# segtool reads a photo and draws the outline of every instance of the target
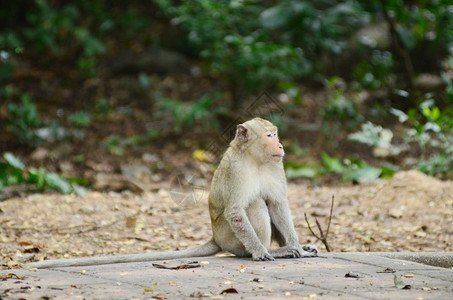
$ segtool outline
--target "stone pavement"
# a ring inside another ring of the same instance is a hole
[[[321,253],[322,257],[303,259],[281,259],[271,262],[254,262],[249,259],[230,257],[207,257],[190,260],[199,262],[190,264],[196,268],[180,269],[164,269],[155,267],[152,262],[34,270],[18,269],[0,271],[0,299],[195,299],[199,298],[206,299],[337,299],[453,299],[453,253],[440,253],[403,254],[397,253]],[[409,259],[417,256],[419,261],[430,263],[435,260],[448,268],[436,267],[401,259]],[[159,264],[168,267],[177,267],[189,261],[180,259]],[[394,275],[402,281],[395,284]],[[428,260],[434,256],[438,258]]]

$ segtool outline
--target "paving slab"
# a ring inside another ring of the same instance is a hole
[[[406,260],[401,256],[384,253],[322,253],[320,257],[304,259],[282,259],[270,262],[254,262],[249,259],[233,257],[208,257],[192,259],[174,260],[159,264],[177,266],[192,261],[198,261],[200,267],[185,269],[164,269],[153,266],[153,262],[116,264],[96,266],[74,267],[32,270],[23,269],[5,270],[0,271],[0,299],[195,299],[199,298],[206,299],[352,299],[453,299],[453,270],[449,268],[437,267]],[[398,288],[394,282],[394,276],[398,276],[404,283],[406,289]],[[453,253],[441,253],[448,259],[453,258]]]

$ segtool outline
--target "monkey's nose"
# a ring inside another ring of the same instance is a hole
[[[277,144],[279,145],[279,149],[283,149],[283,147],[281,143]]]

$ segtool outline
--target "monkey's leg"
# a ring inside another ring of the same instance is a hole
[[[252,255],[253,260],[262,261],[271,260],[275,259],[270,255],[268,251],[263,245],[259,239],[247,216],[244,209],[236,207],[232,207],[224,212],[224,216],[231,228],[237,239],[239,239],[244,246],[247,251]]]

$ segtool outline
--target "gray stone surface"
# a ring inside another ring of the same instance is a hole
[[[446,268],[453,268],[453,253],[449,252],[444,253],[440,252],[415,252],[417,253],[409,252],[396,252],[394,253],[382,253],[382,256],[390,258],[406,260],[412,261],[428,265],[441,267]]]
[[[189,298],[242,299],[419,299],[453,299],[453,269],[441,268],[405,260],[389,258],[390,253],[322,253],[321,257],[305,259],[282,259],[271,262],[254,262],[250,260],[233,257],[209,257],[194,259],[202,263],[199,268],[175,270],[155,268],[151,262],[35,270],[18,269],[0,271],[0,277],[12,273],[24,278],[19,280],[13,276],[0,282],[0,299],[59,299],[185,299]],[[398,289],[394,283],[394,275],[398,276],[410,289]],[[226,296],[220,293],[230,288],[234,289],[239,293]],[[345,278],[346,273],[358,274],[360,278]],[[388,268],[393,269],[396,273],[381,273]],[[441,253],[447,257],[452,257],[453,253]],[[171,263],[183,262],[188,260],[175,260]],[[426,259],[430,253],[423,253]],[[440,255],[432,252],[433,256]]]

